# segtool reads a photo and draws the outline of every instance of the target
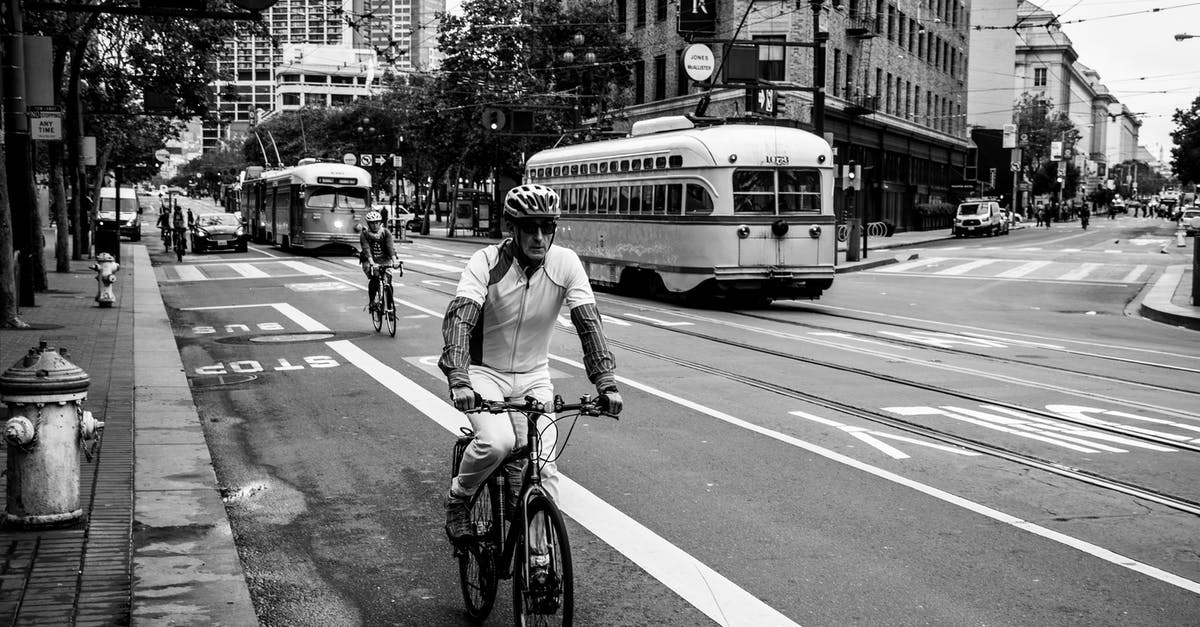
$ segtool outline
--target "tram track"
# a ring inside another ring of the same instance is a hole
[[[717,367],[689,360],[609,337],[609,343],[626,351],[669,362],[678,366],[856,417],[860,419],[1020,465],[1078,481],[1085,484],[1155,503],[1179,512],[1200,516],[1200,502],[1070,465],[923,425],[894,416]],[[626,322],[770,356],[854,374],[935,393],[1011,410],[1189,452],[1200,453],[1200,445],[1160,437],[1107,424],[1079,420],[1037,409],[854,367],[823,361],[679,327],[666,327],[646,321],[626,318]],[[445,296],[453,296],[453,291],[420,282],[420,288]],[[407,272],[444,280],[442,275],[406,268]],[[569,325],[559,325],[569,332],[575,332]]]

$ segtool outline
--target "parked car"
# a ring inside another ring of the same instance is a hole
[[[1183,226],[1187,236],[1193,236],[1200,233],[1200,208],[1192,207],[1184,210],[1180,218],[1180,222]]]
[[[389,230],[398,235],[403,234],[404,230],[408,230],[408,224],[413,220],[415,216],[402,207],[398,207],[394,214],[389,214],[388,221],[388,226]]]
[[[1009,221],[998,202],[991,200],[969,200],[959,204],[954,221],[952,232],[955,237],[971,234],[999,235],[1009,232]]]
[[[191,231],[191,238],[192,250],[196,253],[201,253],[211,249],[233,249],[244,253],[247,249],[247,240],[241,219],[236,213],[210,212],[197,215]]]
[[[406,224],[406,230],[416,233],[420,232],[423,224],[424,216],[415,214],[413,216]]]

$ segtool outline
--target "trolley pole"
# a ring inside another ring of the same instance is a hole
[[[826,58],[825,43],[828,39],[828,33],[821,30],[820,21],[824,0],[809,0],[813,18],[813,39],[815,44],[813,58],[813,104],[812,121],[815,134],[820,137],[824,137],[825,91],[824,93],[826,78],[825,74]]]

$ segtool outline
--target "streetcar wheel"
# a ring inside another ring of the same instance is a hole
[[[519,626],[536,625],[571,625],[573,620],[573,572],[568,538],[561,514],[556,506],[543,496],[535,496],[528,504],[523,536],[516,554],[513,579],[513,597],[514,623]],[[543,548],[548,551],[549,563],[544,571],[533,569],[529,556],[533,550]]]
[[[486,481],[476,495],[471,507],[471,520],[475,536],[461,542],[456,548],[459,559],[460,585],[467,613],[473,620],[482,621],[489,615],[494,605],[498,584],[498,562],[501,550],[500,535],[502,526],[499,518],[500,492],[497,480],[493,477]]]

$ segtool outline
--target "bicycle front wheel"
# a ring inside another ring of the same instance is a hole
[[[378,332],[382,329],[383,319],[385,316],[382,305],[377,297],[374,303],[374,309],[371,313],[372,320],[375,331]]]
[[[397,325],[393,299],[393,289],[391,285],[384,285],[383,304],[386,309],[385,317],[389,333],[391,337],[395,337]]]
[[[455,548],[459,559],[460,583],[467,614],[475,621],[481,621],[487,618],[493,608],[498,586],[498,569],[501,550],[500,492],[496,478],[492,477],[481,486],[472,503],[471,514],[472,537],[463,539]]]
[[[514,567],[513,592],[514,623],[519,626],[570,626],[573,620],[573,572],[568,538],[562,516],[556,505],[542,494],[532,498],[528,505],[523,535],[516,558],[518,562]],[[543,565],[532,564],[534,553],[546,555],[549,563]]]

